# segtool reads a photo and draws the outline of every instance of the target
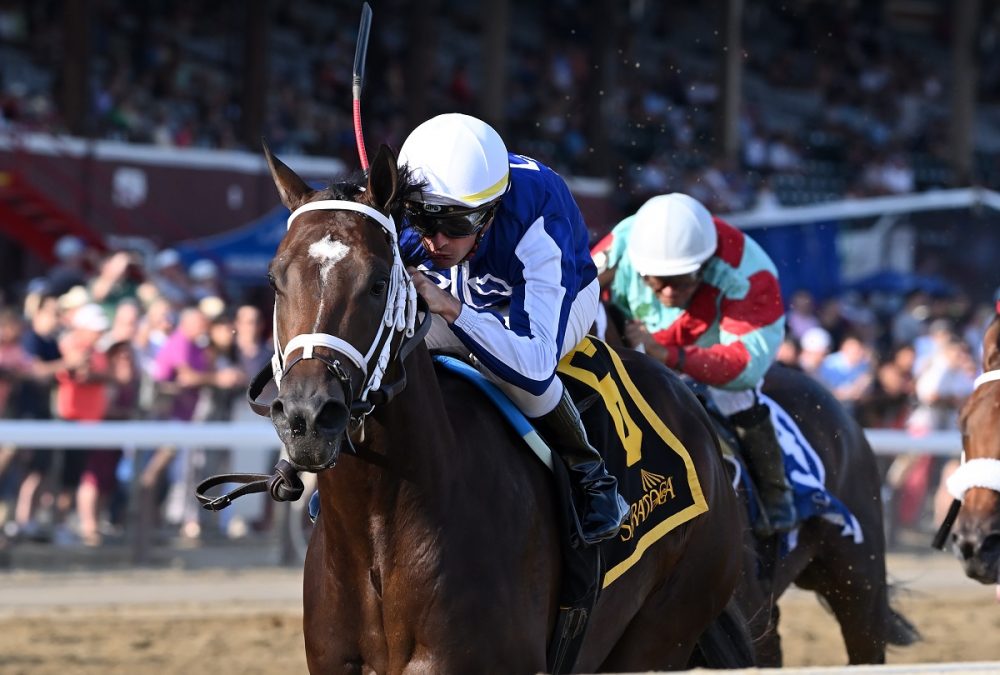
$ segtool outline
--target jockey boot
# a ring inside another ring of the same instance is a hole
[[[792,488],[786,477],[783,454],[772,423],[768,406],[758,401],[753,407],[730,416],[739,436],[750,473],[760,493],[763,506],[772,530],[776,532],[785,532],[795,528],[797,517]]]
[[[629,506],[617,490],[617,479],[609,474],[600,453],[590,444],[578,411],[568,392],[564,390],[558,405],[548,413],[532,420],[567,467],[574,496],[574,506],[582,531],[583,545],[589,546],[614,537],[629,514]]]

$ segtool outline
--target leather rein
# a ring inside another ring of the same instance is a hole
[[[259,415],[270,418],[270,405],[257,400],[272,380],[279,392],[283,376],[300,362],[310,359],[319,360],[342,386],[345,401],[349,401],[349,424],[344,433],[346,454],[362,457],[351,438],[355,433],[363,441],[365,420],[377,405],[383,405],[400,393],[407,385],[403,361],[423,339],[430,327],[430,313],[416,292],[400,256],[397,231],[392,218],[364,204],[343,200],[320,200],[299,206],[288,218],[288,229],[297,216],[312,210],[355,211],[381,226],[391,244],[393,263],[385,305],[376,336],[365,355],[340,337],[325,333],[296,334],[282,350],[278,335],[277,297],[274,312],[274,354],[270,362],[253,377],[247,388],[248,405]],[[237,497],[266,491],[275,501],[294,501],[302,497],[303,487],[297,468],[285,459],[279,459],[272,474],[252,473],[215,475],[201,482],[195,490],[197,499],[206,510],[217,511],[229,506]],[[340,359],[348,360],[361,371],[364,381],[359,396],[355,397],[351,378]],[[211,488],[228,483],[238,483],[242,486],[215,498],[205,494]],[[384,379],[392,365],[396,365],[396,377],[388,381]],[[417,323],[418,310],[423,311],[423,318]],[[332,459],[322,470],[333,466],[336,460]],[[331,354],[318,353],[316,348],[322,348]],[[292,359],[292,353],[302,350]]]

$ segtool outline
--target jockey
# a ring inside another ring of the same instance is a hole
[[[732,421],[747,453],[748,469],[758,485],[771,530],[787,531],[796,525],[796,513],[791,488],[785,476],[783,457],[767,407],[758,397],[763,377],[775,359],[783,336],[785,319],[775,265],[756,242],[718,218],[713,218],[702,204],[686,194],[674,193],[651,198],[634,215],[622,220],[594,250],[603,285],[609,288],[611,304],[626,315],[625,340],[631,347],[643,346],[648,354],[709,387],[714,404]]]
[[[599,287],[588,247],[588,230],[565,182],[552,170],[530,158],[509,153],[497,132],[481,120],[463,114],[443,114],[420,124],[403,143],[398,162],[424,184],[418,199],[406,202],[400,247],[416,288],[435,316],[426,343],[432,349],[458,350],[473,356],[483,374],[499,386],[548,439],[569,470],[583,542],[586,546],[615,536],[629,511],[598,451],[591,446],[575,406],[555,372],[559,360],[583,339],[597,314]]]

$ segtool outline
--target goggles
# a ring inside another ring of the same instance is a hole
[[[404,206],[405,225],[413,228],[421,237],[431,237],[439,233],[451,238],[468,237],[479,233],[495,212],[496,202],[483,206],[473,208],[413,202],[406,202]]]
[[[660,276],[644,275],[643,278],[647,284],[651,287],[654,292],[659,292],[666,287],[670,287],[677,291],[684,291],[698,285],[702,279],[702,270],[700,269],[695,272],[687,274],[674,276]]]

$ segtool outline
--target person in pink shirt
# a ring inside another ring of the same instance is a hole
[[[160,390],[172,399],[167,414],[168,419],[186,421],[192,420],[199,403],[202,388],[212,386],[227,388],[234,386],[244,378],[239,369],[231,367],[214,370],[208,350],[210,342],[208,336],[209,320],[198,308],[187,308],[180,313],[177,327],[157,353],[152,370],[153,378]],[[157,472],[170,464],[170,488],[167,499],[166,514],[167,521],[180,525],[182,536],[194,538],[200,534],[199,511],[196,501],[191,498],[197,478],[195,471],[204,464],[203,451],[190,448],[165,448],[158,450],[151,463]]]

